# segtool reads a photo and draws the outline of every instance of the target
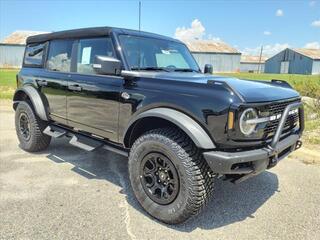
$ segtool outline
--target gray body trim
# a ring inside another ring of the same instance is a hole
[[[14,95],[13,102],[14,100],[14,104],[20,101],[17,97],[20,92],[24,92],[30,99],[36,112],[37,116],[39,116],[41,120],[47,121],[49,120],[47,114],[44,104],[40,95],[37,90],[33,87],[28,85],[26,85],[21,88],[17,89]]]
[[[138,120],[147,117],[156,117],[161,118],[167,120],[171,122],[180,128],[190,137],[197,147],[204,149],[212,149],[217,148],[209,136],[201,126],[194,120],[185,114],[176,110],[168,108],[154,108],[156,109],[151,109],[137,115],[130,123],[125,133],[125,137],[129,128]]]

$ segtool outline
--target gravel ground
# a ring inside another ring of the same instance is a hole
[[[307,165],[296,159],[285,159],[275,168],[238,185],[220,181],[216,182],[215,196],[203,212],[184,224],[176,226],[167,226],[147,216],[134,198],[128,179],[127,159],[104,150],[88,153],[68,145],[66,139],[54,140],[47,151],[35,154],[26,153],[19,148],[14,128],[14,113],[8,103],[1,101],[0,106],[0,239],[167,239],[313,239],[320,239],[320,165]]]

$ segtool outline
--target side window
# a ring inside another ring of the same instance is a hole
[[[73,40],[53,40],[52,42],[51,40],[49,47],[49,51],[46,65],[48,69],[53,71],[70,72],[71,64],[71,56],[72,50]]]
[[[110,57],[114,57],[115,56],[111,38],[107,37],[109,38],[101,38],[83,39],[79,40],[78,48],[77,61],[77,72],[80,73],[92,74],[96,74],[96,73],[93,67],[93,62],[96,55],[106,56]]]
[[[45,50],[45,43],[38,43],[34,44],[28,44],[26,47],[25,55],[24,58],[24,62],[23,62],[25,66],[30,66],[41,67],[43,62],[43,58]]]

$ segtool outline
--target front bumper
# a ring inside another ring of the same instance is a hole
[[[221,174],[241,175],[235,182],[239,182],[258,174],[266,169],[274,166],[282,159],[301,146],[301,141],[299,140],[304,129],[303,107],[301,102],[288,105],[284,111],[274,136],[270,144],[266,147],[258,149],[238,152],[230,152],[216,151],[204,152],[203,155],[211,169],[214,173]],[[291,135],[280,141],[280,137],[290,110],[299,107],[299,129],[296,133]]]

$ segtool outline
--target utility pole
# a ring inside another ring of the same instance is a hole
[[[139,31],[141,31],[141,1],[139,1]]]
[[[261,48],[259,60],[258,69],[258,73],[260,73],[261,69],[260,69],[262,57],[263,48],[263,44],[261,47]]]

